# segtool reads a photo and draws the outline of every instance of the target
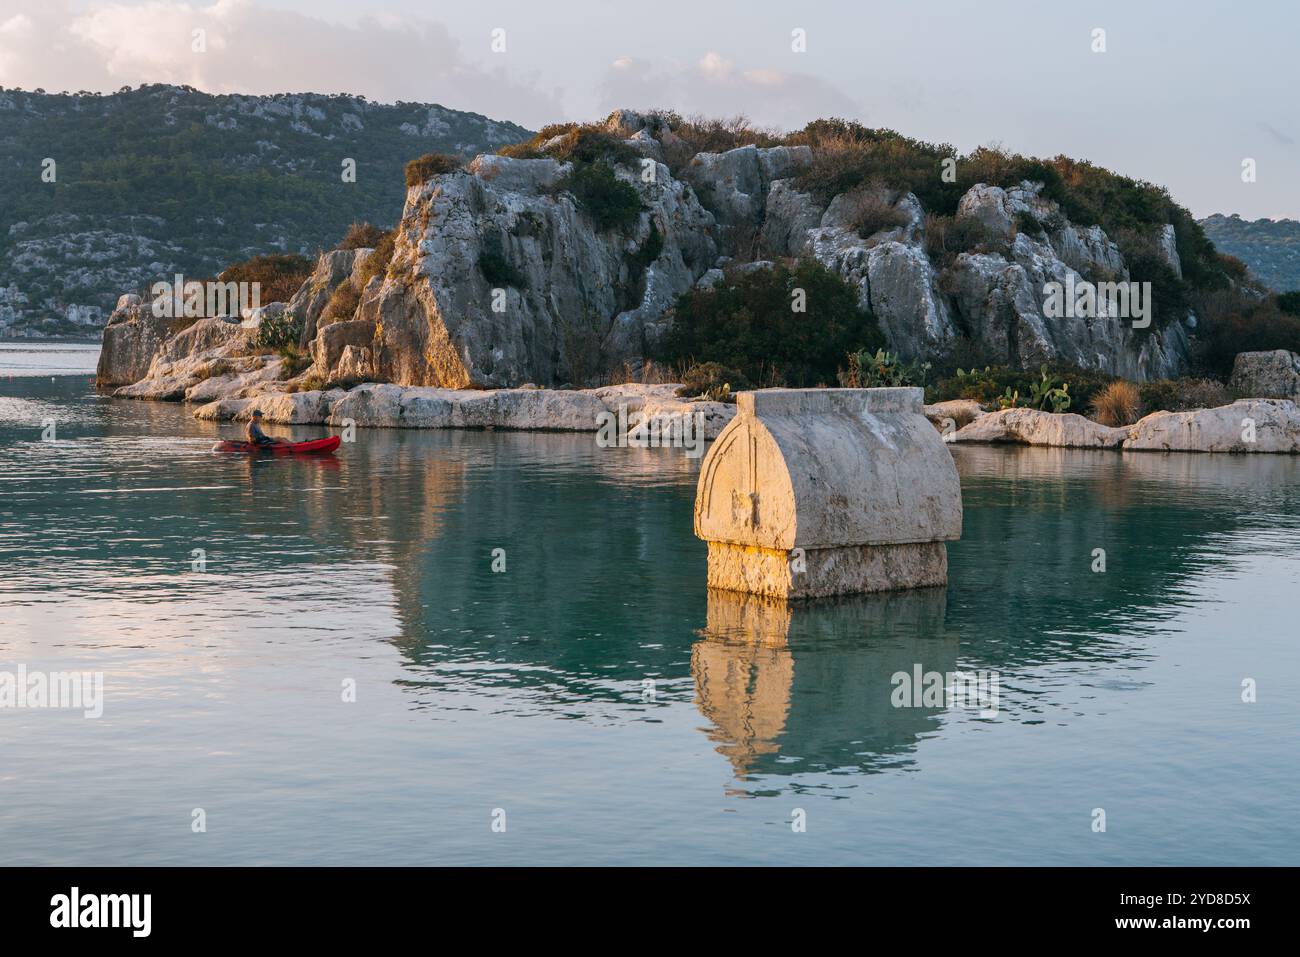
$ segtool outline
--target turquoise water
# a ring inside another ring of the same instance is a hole
[[[6,864],[455,864],[472,863],[1299,864],[1300,647],[1294,615],[1300,572],[1300,463],[1285,457],[1168,456],[1037,449],[955,448],[965,499],[965,536],[951,547],[948,589],[825,603],[756,618],[735,600],[705,591],[705,547],[690,533],[697,463],[674,450],[597,449],[591,435],[363,430],[332,459],[250,460],[207,451],[230,427],[197,423],[178,406],[96,398],[85,376],[7,378],[0,368],[0,669],[102,671],[103,717],[64,710],[0,709],[0,851]],[[1001,677],[998,712],[891,706],[892,674],[923,670],[993,670]],[[1257,681],[1257,702],[1242,702],[1242,680]],[[1094,548],[1106,549],[1106,573],[1092,572]],[[1105,809],[1106,832],[1093,833],[1093,808]],[[191,830],[200,807],[207,831]]]

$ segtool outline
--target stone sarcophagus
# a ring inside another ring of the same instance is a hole
[[[761,390],[737,395],[737,415],[720,434],[702,463],[695,506],[695,535],[708,542],[708,586],[713,588],[786,598],[813,597],[947,584],[946,541],[960,538],[962,513],[960,486],[954,462],[935,427],[924,417],[920,388]]]

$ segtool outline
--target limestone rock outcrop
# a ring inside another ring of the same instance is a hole
[[[714,440],[735,414],[735,404],[677,398],[675,385],[628,384],[589,390],[508,389],[494,390],[464,390],[400,386],[389,383],[365,383],[354,387],[292,392],[253,389],[222,394],[194,410],[196,419],[211,421],[245,421],[259,408],[268,422],[286,424],[321,424],[384,428],[483,428],[551,431],[598,432],[608,424],[616,435],[627,436],[652,448],[671,443],[655,438],[682,434],[684,420],[692,420],[686,430],[688,439]],[[653,421],[653,433],[644,427]],[[197,391],[188,393],[197,402]]]
[[[1057,414],[1031,409],[1008,409],[980,415],[969,424],[943,437],[951,443],[1011,443],[1040,446],[1119,449],[1128,451],[1201,452],[1246,454],[1257,453],[1300,454],[1300,407],[1288,399],[1244,399],[1225,406],[1179,412],[1154,411],[1128,427],[1109,428],[1075,414]]]
[[[130,294],[121,296],[103,332],[102,345],[96,373],[97,388],[109,389],[133,384],[147,375],[154,357],[171,333],[171,321],[154,316],[150,303],[143,303],[140,296]]]
[[[572,167],[549,159],[516,159],[483,155],[465,171],[444,174],[410,190],[389,273],[376,297],[363,302],[357,316],[375,323],[373,354],[376,377],[392,383],[460,388],[513,386],[523,382],[583,384],[584,379],[643,357],[669,306],[713,264],[717,254],[712,234],[714,221],[687,185],[674,179],[661,163],[652,183],[620,167],[618,177],[636,190],[644,208],[630,230],[600,229],[569,192],[557,189]]]
[[[1110,428],[1074,413],[1056,414],[1032,409],[1014,408],[987,413],[980,416],[954,433],[945,436],[946,441],[961,442],[1015,443],[1033,445],[1084,448],[1117,448],[1128,438],[1128,430],[1121,428]]]
[[[1300,411],[1292,401],[1275,399],[1245,399],[1223,407],[1182,412],[1158,412],[1147,416],[1128,428],[1129,436],[1122,447],[1127,450],[1300,454]]]
[[[1272,351],[1239,353],[1236,357],[1232,374],[1229,383],[1229,388],[1238,394],[1264,398],[1300,398],[1300,356],[1288,350],[1274,350]]]
[[[1056,359],[1136,380],[1177,377],[1187,367],[1189,319],[1143,328],[1103,307],[1095,316],[1057,318],[1046,313],[1048,283],[1124,280],[1129,274],[1117,244],[1097,225],[1070,222],[1036,182],[1007,187],[976,183],[960,199],[958,214],[978,220],[997,241],[936,259],[927,250],[927,212],[915,194],[863,185],[832,196],[815,196],[805,181],[815,159],[808,146],[744,147],[682,159],[683,140],[673,132],[671,115],[623,110],[612,114],[603,126],[642,159],[614,164],[614,176],[634,192],[641,206],[623,225],[608,225],[580,200],[573,176],[584,168],[549,157],[525,159],[488,154],[408,189],[391,259],[382,273],[366,268],[371,249],[330,250],[288,304],[270,303],[244,318],[245,334],[254,336],[262,321],[288,312],[303,323],[298,345],[310,362],[282,385],[220,379],[199,393],[217,397],[224,380],[236,391],[323,391],[370,381],[408,387],[497,390],[528,383],[583,388],[639,369],[672,323],[679,295],[782,258],[812,256],[856,289],[858,302],[873,312],[892,350],[908,359],[941,356],[965,339],[996,360],[1027,369]],[[197,361],[218,358],[219,345],[175,333],[181,324],[150,318],[146,305],[124,298],[105,333],[98,380],[103,389],[140,386],[133,394],[176,397],[194,387],[183,369],[151,370],[154,358],[186,348]],[[327,304],[345,281],[353,284],[359,302],[350,316],[321,321]],[[1162,258],[1178,269],[1176,235],[1169,225],[1158,236]]]
[[[319,320],[334,291],[345,281],[351,280],[373,250],[367,247],[349,250],[334,250],[323,253],[319,258],[312,274],[288,303],[286,309],[302,321],[303,329],[299,343],[300,347],[308,348],[316,337]]]
[[[924,406],[924,415],[942,432],[947,433],[966,426],[985,413],[984,409],[978,401],[967,399],[957,399],[939,402]]]
[[[163,400],[176,400],[184,398],[189,390],[212,377],[215,368],[222,371],[217,375],[224,375],[231,371],[247,372],[262,362],[261,357],[246,357],[238,355],[249,342],[249,332],[238,323],[218,318],[202,318],[166,339],[158,346],[145,376],[132,384],[115,389],[112,394],[117,397]],[[219,385],[231,387],[232,378],[225,378],[211,384],[213,389]]]

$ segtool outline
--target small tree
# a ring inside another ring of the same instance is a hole
[[[794,265],[779,264],[773,268],[736,273],[711,289],[693,289],[681,296],[675,307],[673,325],[660,344],[658,359],[676,364],[715,363],[737,371],[751,382],[806,387],[835,383],[838,368],[847,353],[882,348],[885,343],[874,316],[858,304],[857,290],[815,261],[803,260]]]

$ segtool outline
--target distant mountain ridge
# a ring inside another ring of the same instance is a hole
[[[1243,261],[1259,279],[1275,291],[1282,292],[1300,289],[1300,222],[1289,219],[1272,220],[1268,219],[1246,220],[1237,215],[1215,214],[1199,221],[1206,234],[1219,250]]]
[[[358,96],[317,94],[213,95],[185,86],[150,85],[109,95],[31,92],[0,88],[0,160],[4,198],[0,205],[0,336],[98,334],[119,293],[180,274],[200,279],[251,255],[278,251],[312,253],[337,241],[353,220],[393,225],[401,215],[404,196],[402,169],[406,162],[428,151],[470,156],[529,138],[531,132],[515,124],[425,103],[377,104]],[[344,163],[355,161],[355,181],[345,181]]]

